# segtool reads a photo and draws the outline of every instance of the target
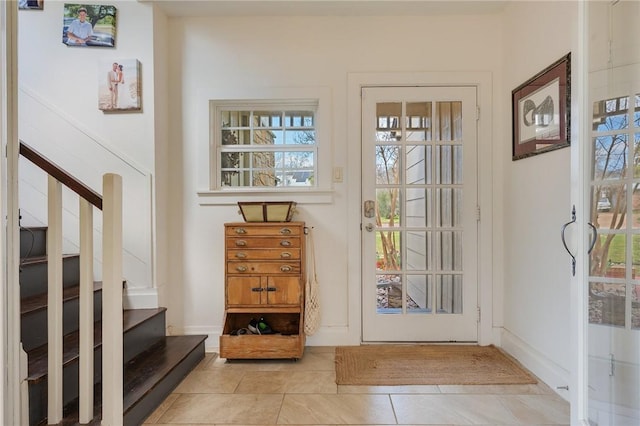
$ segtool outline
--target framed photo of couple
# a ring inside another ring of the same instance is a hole
[[[127,59],[121,60],[113,59],[101,61],[98,73],[99,80],[99,85],[98,108],[104,112],[141,111],[141,91],[140,64],[137,59]]]
[[[570,108],[571,94],[570,64],[571,54],[569,53],[552,64],[512,91],[512,160],[516,160],[565,147],[570,146]]]

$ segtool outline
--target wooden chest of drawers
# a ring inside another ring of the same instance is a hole
[[[305,262],[305,238],[303,222],[282,222],[264,223],[225,223],[225,315],[223,332],[220,338],[220,356],[227,359],[254,358],[300,358],[304,350],[305,336],[303,331]],[[263,318],[274,330],[276,334],[262,335],[232,335],[233,331],[247,327],[252,318],[258,319]]]

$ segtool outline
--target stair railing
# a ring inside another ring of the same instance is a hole
[[[123,280],[122,265],[122,177],[115,174],[103,174],[103,197],[98,194],[32,148],[20,140],[20,154],[48,174],[48,228],[47,241],[48,277],[48,424],[58,424],[63,418],[63,328],[62,237],[62,184],[79,195],[80,229],[80,291],[79,334],[80,338],[79,361],[79,423],[89,423],[94,417],[94,350],[93,327],[94,320],[93,299],[93,207],[102,210],[103,223],[102,236],[103,265],[102,362],[102,425],[121,425],[123,421],[123,359],[122,284]]]

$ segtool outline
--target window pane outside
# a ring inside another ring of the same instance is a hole
[[[219,171],[220,187],[266,187],[315,186],[315,179],[317,168],[317,145],[315,123],[315,112],[307,109],[293,110],[276,109],[242,110],[223,109],[219,111],[220,133],[216,139],[219,155]]]

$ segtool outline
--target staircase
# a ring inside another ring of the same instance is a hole
[[[179,383],[204,357],[204,341],[207,336],[165,336],[165,308],[123,310],[124,408],[124,425],[140,425]],[[20,232],[20,257],[21,341],[28,360],[29,425],[47,424],[47,289],[46,228],[35,228],[22,228]],[[63,386],[64,418],[61,425],[78,425],[79,327],[79,255],[64,255],[63,260]],[[93,424],[100,424],[102,367],[101,329],[102,313],[102,284],[97,281],[94,285],[94,416]]]

